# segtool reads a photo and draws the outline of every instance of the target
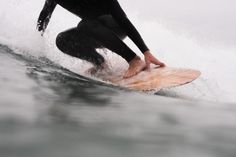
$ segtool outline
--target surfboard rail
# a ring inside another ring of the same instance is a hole
[[[160,90],[164,88],[169,88],[184,85],[190,83],[198,78],[201,74],[201,72],[197,70],[192,69],[178,68],[168,67],[164,67],[162,68],[152,68],[151,71],[143,71],[137,75],[130,78],[125,79],[121,77],[120,75],[118,79],[117,76],[113,78],[112,77],[107,81],[109,81],[116,85],[127,88],[135,90],[145,91],[156,90]]]

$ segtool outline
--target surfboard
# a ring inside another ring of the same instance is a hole
[[[143,91],[151,91],[153,90],[158,91],[165,88],[170,88],[183,85],[190,83],[196,79],[201,75],[201,72],[197,70],[181,68],[164,67],[162,68],[153,68],[149,71],[143,71],[137,75],[130,78],[124,79],[122,75],[118,75],[100,76],[104,81],[108,81],[114,84],[115,85],[127,88],[134,90]]]

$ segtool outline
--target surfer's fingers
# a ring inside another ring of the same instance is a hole
[[[166,64],[162,63],[161,62],[160,67],[166,67]]]
[[[165,64],[161,62],[157,59],[154,59],[152,63],[156,65],[159,65],[161,67],[165,67]]]
[[[150,71],[151,68],[150,67],[151,62],[148,60],[146,60],[146,70],[149,71]]]
[[[154,60],[153,58],[152,63],[156,65],[160,65],[161,63],[159,60],[155,59]]]
[[[160,62],[159,63],[158,65],[161,67],[165,67],[166,65],[164,63]]]

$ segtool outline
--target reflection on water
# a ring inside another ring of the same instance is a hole
[[[11,50],[6,47],[0,46],[0,96],[0,156],[9,157],[13,157],[17,156],[24,157],[41,157],[47,156],[54,157],[89,157],[93,156],[100,157],[142,157],[146,156],[151,157],[173,157],[184,156],[193,157],[197,156],[206,157],[236,157],[236,108],[234,104],[217,104],[201,102],[192,102],[139,93],[123,90],[91,80],[70,72],[43,59],[38,60],[28,57],[19,56],[11,54]]]

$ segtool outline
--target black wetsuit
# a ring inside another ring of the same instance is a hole
[[[122,40],[127,36],[132,40],[143,53],[148,50],[147,46],[145,44],[140,35],[133,25],[129,20],[117,1],[118,0],[46,0],[44,7],[40,14],[38,21],[38,30],[43,32],[46,28],[52,13],[56,6],[58,4],[67,10],[80,17],[82,20],[77,27],[68,30],[61,33],[57,36],[56,43],[57,47],[63,52],[72,56],[80,58],[88,61],[98,66],[104,62],[104,58],[100,54],[96,52],[96,48],[105,47],[121,56],[129,63],[136,55]]]

